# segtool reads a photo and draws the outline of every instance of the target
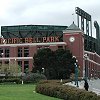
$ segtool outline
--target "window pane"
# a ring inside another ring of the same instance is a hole
[[[24,49],[24,57],[29,57],[29,49],[30,48],[26,47]]]
[[[58,49],[63,49],[63,46],[58,46]]]
[[[0,48],[0,57],[4,56],[3,55],[3,50],[4,49]]]
[[[22,47],[19,47],[18,50],[18,57],[22,57]]]
[[[18,61],[18,65],[20,66],[21,72],[22,70],[22,61]]]
[[[9,57],[9,48],[5,48],[5,57]]]
[[[24,72],[27,72],[29,67],[29,61],[24,61]]]

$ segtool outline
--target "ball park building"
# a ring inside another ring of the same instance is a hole
[[[86,69],[87,67],[87,73],[88,77],[99,77],[100,79],[100,58],[99,54],[97,54],[96,50],[98,49],[96,46],[96,41],[98,41],[94,38],[89,36],[89,37],[78,27],[73,23],[68,27],[66,26],[61,26],[43,25],[27,25],[9,26],[2,26],[1,29],[1,33],[2,37],[0,39],[0,63],[3,64],[10,64],[11,62],[16,63],[21,67],[23,73],[24,72],[26,71],[24,70],[28,68],[31,71],[34,66],[33,63],[33,57],[35,53],[36,53],[38,49],[46,48],[50,48],[51,50],[55,50],[63,48],[64,49],[69,49],[72,53],[73,57],[74,55],[78,61],[78,63],[80,70],[80,75],[83,76]],[[86,44],[86,37],[90,38],[91,41],[92,39],[92,44],[94,45],[90,45],[90,49],[88,50],[87,51]]]

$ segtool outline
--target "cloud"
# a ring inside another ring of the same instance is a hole
[[[99,18],[100,14],[99,12],[100,6],[99,8],[100,1],[98,0],[66,0],[34,0],[0,0],[0,26],[5,25],[11,25],[32,24],[40,24],[60,25],[65,25],[69,26],[72,23],[73,19],[76,23],[76,15],[72,16],[72,13],[75,13],[75,7],[79,7],[86,11],[87,12],[92,15],[93,22],[95,20],[97,20],[100,24],[100,20]]]

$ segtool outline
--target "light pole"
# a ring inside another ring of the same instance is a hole
[[[9,60],[9,70],[10,68],[10,58]]]
[[[77,64],[78,60],[76,60],[75,67],[75,86],[76,84],[78,88],[79,87],[78,84],[78,65]]]
[[[42,71],[44,75],[44,68],[42,68]]]
[[[3,58],[4,53],[1,53],[2,57]],[[2,61],[2,65],[1,65],[3,69],[3,60]]]
[[[88,78],[90,81],[90,68],[88,66]]]
[[[87,82],[88,75],[88,71],[89,73],[88,68],[88,62],[89,56],[88,58],[87,54],[84,55],[85,61],[85,79]]]
[[[78,64],[77,66],[78,60],[77,61],[75,56],[73,56],[74,65],[75,69],[75,84],[78,88],[79,87],[78,82]]]
[[[1,53],[3,59],[3,57],[4,53]]]
[[[91,73],[91,77],[92,79],[92,75]]]
[[[92,69],[92,78],[94,78],[94,69]]]
[[[2,58],[4,53],[0,53],[2,54]]]
[[[16,58],[15,61],[15,71],[17,77],[17,71],[16,62]]]

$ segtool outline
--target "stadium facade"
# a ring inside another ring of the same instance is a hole
[[[73,56],[75,56],[78,62],[79,67],[80,71],[80,75],[83,76],[85,71],[88,77],[99,77],[100,79],[100,56],[97,51],[98,51],[98,46],[97,48],[96,43],[97,39],[94,38],[85,34],[84,33],[80,28],[73,23],[68,27],[69,26],[61,26],[43,25],[27,25],[9,26],[2,26],[1,28],[1,32],[2,36],[0,39],[0,61],[1,65],[4,64],[8,64],[10,65],[12,63],[18,64],[21,68],[23,73],[27,69],[29,69],[31,71],[34,66],[33,63],[33,57],[35,53],[36,53],[38,49],[46,48],[50,48],[51,50],[64,49],[69,49],[72,53]],[[90,44],[89,40],[87,45],[87,39],[92,40]],[[88,44],[88,49],[87,47]]]

